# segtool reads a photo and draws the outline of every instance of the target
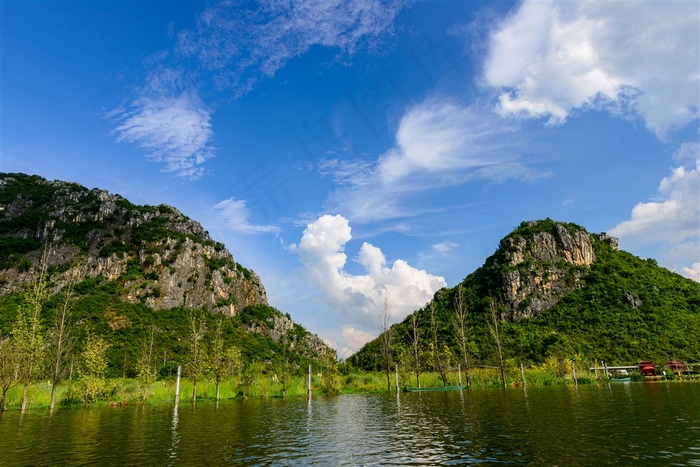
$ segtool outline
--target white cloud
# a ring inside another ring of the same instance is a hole
[[[114,132],[118,135],[117,140],[131,142],[149,152],[148,157],[156,161],[165,163],[165,172],[172,172],[181,177],[188,179],[197,179],[204,173],[202,163],[213,156],[211,120],[211,112],[194,93],[184,93],[176,97],[142,97],[134,101],[129,109],[112,113],[119,123]]]
[[[393,146],[372,163],[365,161],[323,161],[319,169],[322,174],[332,174],[340,187],[329,200],[331,205],[357,222],[366,222],[419,215],[421,211],[416,199],[410,208],[404,207],[404,200],[415,194],[458,185],[475,180],[502,182],[509,179],[529,181],[549,175],[529,168],[519,161],[523,135],[518,136],[513,124],[505,123],[486,108],[475,105],[464,106],[448,99],[430,98],[407,109],[400,121]]]
[[[688,265],[678,268],[675,264],[669,265],[673,269],[687,270],[692,274],[694,261],[700,258],[700,146],[696,143],[682,145],[674,158],[677,162],[688,161],[687,165],[673,168],[670,175],[666,177],[660,182],[657,200],[637,204],[632,211],[630,219],[619,224],[610,230],[610,234],[620,237],[622,243],[632,248],[655,244],[663,244],[665,251],[664,255],[670,259],[684,257]],[[683,253],[675,254],[674,250],[682,249]]]
[[[696,163],[700,153],[700,143],[694,142],[690,143],[683,143],[675,153],[674,152],[673,159],[674,161],[680,164],[689,163],[691,164]]]
[[[681,271],[683,275],[700,283],[700,262],[695,262],[689,267],[683,267]]]
[[[338,357],[344,359],[348,358],[355,353],[365,344],[375,338],[378,334],[368,332],[349,326],[345,326],[342,330],[339,343],[336,348],[338,349]]]
[[[503,115],[534,117],[549,117],[549,124],[562,124],[575,109],[605,108],[615,113],[638,115],[660,137],[698,117],[698,104],[700,100],[700,9],[697,2],[626,2],[600,1],[560,2],[527,0],[493,31],[484,76],[487,84],[504,89],[497,110]]]
[[[436,252],[444,254],[458,247],[458,244],[453,242],[447,241],[446,242],[442,242],[437,244],[432,245],[432,247]]]
[[[392,322],[396,322],[427,303],[436,291],[447,286],[444,278],[432,275],[425,271],[414,268],[401,258],[388,265],[385,256],[379,248],[365,242],[361,247],[355,261],[364,268],[366,274],[352,275],[345,270],[347,257],[344,251],[345,246],[352,238],[349,221],[340,215],[325,215],[308,225],[297,248],[301,260],[305,267],[310,279],[318,285],[331,309],[353,322],[360,324],[367,329],[376,329],[379,323],[379,316],[383,309],[386,296],[391,306]]]
[[[218,211],[220,216],[229,229],[234,231],[246,233],[279,233],[279,228],[272,225],[256,225],[249,222],[250,211],[246,206],[246,200],[236,200],[231,197],[220,202],[213,206],[214,210]]]
[[[486,113],[473,106],[461,106],[445,99],[430,99],[409,109],[401,119],[396,135],[396,145],[379,158],[377,171],[383,183],[388,184],[429,174],[442,173],[492,165],[514,156],[506,153],[496,154],[506,148],[502,138],[511,131],[508,126],[496,121]]]
[[[397,0],[389,1],[358,2],[351,0],[325,0],[319,1],[263,2],[242,6],[233,2],[221,2],[206,9],[198,18],[196,31],[186,31],[179,34],[178,50],[182,55],[196,58],[200,64],[215,73],[215,81],[221,89],[232,89],[239,95],[250,90],[258,80],[266,76],[272,76],[291,59],[302,55],[315,45],[339,49],[341,55],[349,56],[359,49],[372,49],[382,42],[382,38],[393,33],[393,20],[406,2]]]
[[[220,90],[233,90],[237,97],[250,90],[259,79],[273,75],[291,59],[302,55],[315,45],[337,48],[343,57],[349,57],[358,50],[376,48],[383,38],[393,33],[393,19],[406,2],[399,0],[363,2],[348,0],[323,1],[238,3],[225,0],[207,8],[198,17],[196,30],[179,32],[173,51],[162,50],[145,58],[144,63],[149,69],[144,83],[139,89],[128,110],[111,112],[109,117],[117,117],[118,125],[114,131],[120,141],[131,142],[148,151],[151,159],[165,164],[164,170],[187,179],[198,179],[205,173],[202,163],[213,156],[211,118],[212,110],[204,105],[194,89],[204,89],[211,79]]]

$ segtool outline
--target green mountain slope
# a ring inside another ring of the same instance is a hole
[[[274,363],[283,359],[301,365],[311,361],[334,358],[335,352],[314,335],[268,304],[264,287],[255,273],[237,263],[223,245],[213,240],[201,225],[169,206],[137,206],[120,196],[74,184],[21,174],[0,174],[0,342],[8,337],[27,288],[34,282],[43,257],[47,267],[47,280],[51,295],[42,312],[43,327],[50,333],[56,313],[72,286],[71,309],[78,354],[88,332],[106,339],[110,376],[135,375],[139,351],[154,329],[154,346],[161,374],[167,374],[187,359],[186,343],[190,327],[190,316],[201,316],[211,332],[220,320],[226,344],[238,346],[247,362]],[[204,342],[213,337],[210,331]]]
[[[502,240],[498,249],[481,267],[465,278],[459,286],[439,291],[432,302],[415,313],[420,329],[419,338],[423,364],[429,369],[433,350],[430,306],[435,307],[438,348],[454,366],[464,360],[454,323],[456,294],[461,286],[467,311],[468,361],[473,365],[494,365],[497,359],[494,340],[489,330],[490,300],[494,300],[505,358],[511,362],[541,363],[549,357],[566,358],[624,364],[649,359],[661,362],[672,359],[700,362],[700,284],[658,266],[654,260],[643,260],[617,249],[617,240],[602,234],[590,234],[578,225],[547,221],[525,222]],[[394,355],[397,361],[408,361],[412,352],[412,315],[392,327]],[[367,369],[380,367],[378,339],[369,343],[349,359],[350,364]]]

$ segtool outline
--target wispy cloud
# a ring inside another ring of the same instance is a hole
[[[514,13],[499,24],[493,31],[484,75],[487,85],[503,89],[497,109],[503,116],[548,117],[548,124],[561,124],[576,109],[602,108],[629,117],[642,117],[648,128],[663,138],[669,130],[681,126],[698,117],[698,103],[700,99],[700,79],[699,64],[700,10],[696,2],[597,2],[591,1],[563,2],[528,0],[520,5]]]
[[[211,124],[212,109],[201,101],[198,90],[214,87],[226,94],[232,93],[237,97],[251,90],[260,79],[272,76],[291,59],[302,55],[315,45],[338,49],[340,59],[348,58],[358,51],[374,49],[393,33],[393,21],[406,2],[398,0],[363,2],[337,0],[305,2],[266,2],[250,3],[223,1],[206,8],[198,17],[196,29],[179,32],[172,50],[163,50],[146,57],[143,62],[148,68],[145,81],[137,90],[127,109],[118,109],[108,115],[118,121],[115,131],[118,140],[133,143],[147,151],[150,159],[164,163],[164,170],[186,179],[199,179],[205,172],[203,163],[216,153],[212,141],[214,136]]]
[[[332,0],[328,1],[300,1],[282,2],[266,1],[249,4],[227,1],[219,3],[206,9],[199,17],[195,31],[183,31],[178,36],[178,52],[187,57],[192,57],[214,74],[214,80],[220,89],[231,89],[238,95],[249,91],[261,78],[272,76],[291,59],[302,55],[315,45],[338,49],[340,57],[349,57],[358,50],[374,49],[388,36],[393,33],[393,20],[407,2],[398,0],[361,2],[350,0]]]
[[[668,258],[683,258],[686,264],[679,267],[669,266],[672,268],[692,274],[695,269],[694,260],[700,259],[700,143],[685,143],[676,154],[675,160],[683,165],[673,168],[670,175],[661,180],[658,194],[655,200],[637,204],[632,210],[630,219],[619,224],[610,230],[611,234],[620,237],[621,243],[632,248],[653,244],[662,244],[665,249],[664,255]],[[679,249],[684,253],[675,253]]]
[[[236,200],[232,198],[228,198],[214,205],[213,208],[217,213],[225,225],[231,230],[244,233],[278,233],[279,229],[277,226],[257,224],[251,224],[249,220],[250,211],[246,206],[246,200]]]
[[[395,137],[395,145],[379,158],[377,170],[380,178],[384,184],[393,185],[406,181],[412,183],[427,176],[492,165],[514,156],[507,152],[496,159],[496,153],[507,148],[503,137],[512,130],[509,127],[480,111],[478,107],[459,105],[448,99],[429,99],[408,109],[401,119]]]
[[[407,109],[400,121],[396,132],[394,145],[374,161],[323,161],[319,166],[319,172],[333,175],[339,187],[328,203],[357,222],[369,222],[392,218],[416,216],[419,212],[415,202],[410,209],[404,207],[404,200],[409,199],[415,200],[414,195],[478,180],[501,182],[508,180],[530,181],[548,176],[527,166],[520,153],[524,135],[517,133],[517,124],[510,122],[504,122],[488,108],[478,105],[461,105],[450,99],[442,98],[430,98]]]
[[[345,269],[347,260],[345,245],[352,239],[351,230],[348,220],[340,215],[325,215],[308,225],[296,249],[309,277],[319,287],[330,307],[338,312],[347,320],[363,327],[365,331],[377,329],[386,296],[391,306],[390,312],[394,323],[430,300],[435,292],[446,285],[444,278],[435,276],[411,266],[404,260],[398,259],[389,265],[383,253],[378,247],[367,243],[363,243],[354,261],[364,268],[365,274],[351,274]]]
[[[147,156],[151,159],[165,164],[165,171],[187,179],[198,179],[204,172],[203,163],[213,156],[214,149],[212,145],[213,132],[211,128],[211,112],[194,93],[183,93],[176,97],[142,97],[133,101],[129,108],[112,114],[119,123],[114,130],[118,141],[124,141],[133,143],[147,151]]]
[[[448,253],[448,252],[453,250],[458,247],[458,244],[454,242],[446,241],[447,242],[442,242],[432,245],[432,249],[437,252],[443,254]]]

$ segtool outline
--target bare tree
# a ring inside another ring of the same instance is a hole
[[[390,313],[390,301],[387,293],[385,295],[383,308],[380,317],[380,324],[381,330],[379,346],[380,344],[380,354],[382,365],[385,371],[387,382],[388,391],[391,391],[391,381],[392,349],[392,329],[390,323],[391,314]]]
[[[68,361],[75,344],[75,339],[72,333],[72,325],[71,320],[72,310],[73,286],[75,282],[75,277],[70,277],[64,297],[60,307],[56,312],[54,318],[54,326],[49,335],[48,360],[48,367],[51,384],[50,410],[53,410],[55,406],[55,395],[56,389],[60,382],[66,379],[69,368]]]
[[[412,360],[414,371],[416,378],[416,384],[420,389],[420,379],[421,367],[419,343],[420,337],[420,329],[418,321],[417,312],[414,312],[411,316],[411,330],[407,330],[412,346]]]
[[[207,373],[207,361],[204,346],[202,342],[206,332],[205,321],[204,315],[200,312],[198,319],[193,315],[190,316],[190,333],[188,337],[188,359],[186,365],[186,371],[188,376],[193,383],[193,389],[192,400],[196,401],[197,383]]]
[[[140,354],[138,358],[136,367],[138,380],[142,391],[141,398],[144,403],[147,401],[149,387],[156,379],[156,372],[154,366],[154,344],[155,328],[152,324],[149,329],[150,331],[148,335],[144,340],[142,344]]]
[[[23,301],[18,309],[17,314],[12,330],[12,336],[15,342],[15,346],[20,362],[20,377],[23,387],[21,406],[21,411],[25,411],[27,403],[27,391],[28,387],[36,375],[41,365],[44,349],[45,331],[41,319],[43,308],[50,295],[46,278],[48,247],[43,252],[38,271],[29,289],[25,292]]]
[[[499,320],[498,308],[494,299],[491,297],[489,304],[489,322],[488,324],[489,330],[496,344],[497,348],[501,378],[504,388],[507,387],[501,341],[499,330]]]
[[[460,284],[457,288],[457,291],[454,300],[454,306],[455,312],[452,318],[452,323],[456,334],[459,347],[459,351],[467,385],[470,385],[469,366],[469,338],[468,315],[468,309],[466,304],[464,287]]]
[[[447,386],[447,373],[444,362],[442,361],[440,348],[438,338],[438,330],[435,301],[430,303],[431,317],[431,328],[433,340],[433,361],[435,370],[438,372],[443,383],[443,386]]]

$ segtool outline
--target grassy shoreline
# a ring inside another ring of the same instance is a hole
[[[144,389],[136,379],[119,379],[107,379],[107,390],[104,397],[94,403],[82,403],[74,397],[75,383],[65,382],[56,387],[56,407],[61,408],[81,406],[114,406],[169,403],[174,401],[176,381],[170,378],[157,381],[149,385],[144,399]],[[247,397],[259,399],[290,397],[307,397],[307,375],[289,378],[285,388],[274,375],[261,375],[245,382],[242,377],[230,377],[220,384],[220,400],[229,400]],[[326,395],[368,393],[387,393],[386,374],[365,372],[342,375],[325,376],[318,374],[312,376],[312,393],[316,395]],[[541,369],[529,369],[525,371],[526,386],[574,385],[572,375],[557,375]],[[28,410],[49,408],[51,385],[48,381],[34,382],[28,389]],[[470,388],[501,388],[502,384],[497,370],[487,369],[477,369],[470,372]],[[214,381],[206,380],[197,383],[197,401],[215,400],[216,391]],[[20,410],[22,387],[14,387],[7,394],[7,411]],[[421,377],[421,387],[442,387],[442,381],[437,373],[423,373]],[[180,387],[180,402],[192,401],[193,382],[183,377]],[[577,384],[588,384],[608,381],[588,372],[583,372],[577,376]],[[404,373],[399,375],[399,387],[416,386],[415,377]],[[663,381],[700,381],[700,377],[668,375]],[[510,387],[522,386],[522,377],[509,374],[508,382]],[[450,374],[448,385],[458,385],[458,374]],[[392,391],[396,391],[394,373],[391,377]],[[466,376],[462,373],[463,383],[466,384]]]

